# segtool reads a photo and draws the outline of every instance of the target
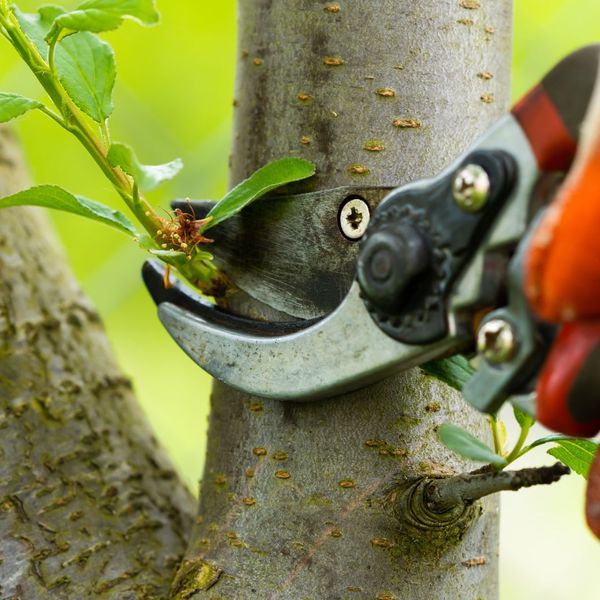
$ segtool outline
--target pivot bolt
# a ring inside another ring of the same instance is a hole
[[[395,222],[381,226],[369,235],[362,247],[357,264],[357,277],[364,295],[377,307],[387,312],[396,312],[402,304],[404,292],[429,265],[430,258],[426,241],[417,229],[408,223]]]
[[[518,340],[514,329],[510,323],[502,319],[491,319],[483,325],[478,332],[477,345],[479,354],[485,358],[487,362],[493,365],[500,365],[509,362],[515,355],[518,345]]]
[[[356,197],[346,199],[339,212],[339,225],[344,236],[351,240],[358,240],[363,237],[368,227],[371,218],[370,209],[368,205],[362,198]]]
[[[490,180],[488,174],[480,165],[474,164],[469,164],[460,170],[455,179],[453,185],[453,196],[459,208],[467,212],[475,213],[481,210],[486,204],[489,197],[491,186]]]

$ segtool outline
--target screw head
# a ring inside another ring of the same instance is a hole
[[[356,197],[352,197],[345,200],[339,212],[339,225],[344,236],[351,240],[358,240],[362,238],[366,232],[371,218],[370,209],[368,205],[362,198]]]
[[[480,165],[474,164],[469,164],[460,170],[453,183],[453,196],[458,206],[464,211],[474,213],[479,211],[484,207],[488,200],[491,187],[490,178],[486,171]]]
[[[487,362],[493,365],[500,365],[510,361],[514,357],[518,347],[518,339],[515,331],[510,323],[502,319],[492,319],[482,325],[478,333],[477,344],[478,353],[483,356]]]

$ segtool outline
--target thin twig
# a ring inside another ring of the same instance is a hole
[[[517,471],[505,471],[485,473],[471,473],[443,479],[433,479],[428,483],[424,492],[424,500],[428,509],[434,512],[442,513],[458,505],[467,505],[482,497],[503,491],[515,491],[527,487],[551,484],[558,481],[561,477],[570,473],[570,469],[561,463],[557,463],[550,467],[530,468]]]

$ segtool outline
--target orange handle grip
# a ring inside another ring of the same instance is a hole
[[[565,182],[534,235],[526,263],[525,289],[529,302],[539,316],[550,322],[563,323],[600,318],[600,90],[594,91],[598,77],[599,46],[584,49],[567,58],[547,76],[542,84],[515,109],[515,114],[521,121],[527,132],[541,167],[567,169],[575,161]]]

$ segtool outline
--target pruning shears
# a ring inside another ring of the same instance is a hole
[[[507,399],[538,416],[545,425],[571,435],[593,436],[600,427],[600,299],[600,198],[600,46],[589,46],[565,58],[520,102],[439,176],[391,190],[345,188],[268,199],[268,206],[258,203],[213,230],[217,263],[242,290],[285,315],[281,320],[266,322],[237,317],[199,297],[176,282],[169,290],[163,286],[163,268],[151,261],[144,266],[144,280],[158,306],[160,320],[187,354],[214,377],[249,394],[283,400],[304,401],[333,396],[365,386],[398,371],[460,352],[478,352],[478,369],[463,391],[467,400],[482,411],[494,414]],[[211,204],[179,203],[178,207],[203,218]],[[600,531],[600,499],[596,499],[596,529]]]

